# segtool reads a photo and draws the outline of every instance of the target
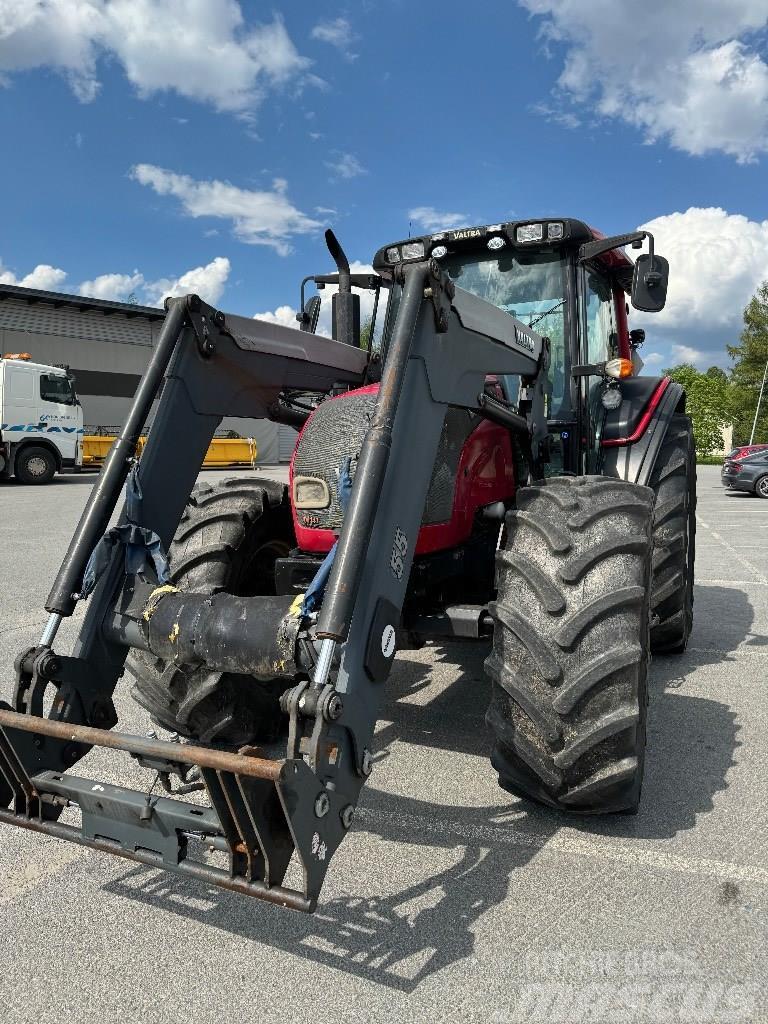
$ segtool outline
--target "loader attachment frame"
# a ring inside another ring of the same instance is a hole
[[[72,656],[60,656],[52,647],[61,617],[71,614],[82,589],[87,562],[106,529],[129,472],[141,499],[121,514],[128,545],[151,537],[168,547],[216,427],[223,416],[262,416],[285,388],[325,391],[362,382],[366,352],[298,330],[222,314],[192,296],[170,301],[165,325],[121,436],[109,456],[89,500],[46,605],[52,617],[39,645],[19,655],[14,705],[0,705],[0,821],[57,836],[301,910],[314,910],[330,859],[349,828],[359,794],[373,767],[372,741],[385,683],[394,659],[400,616],[432,469],[449,405],[484,413],[485,378],[490,372],[522,377],[521,404],[509,423],[522,434],[533,477],[546,448],[548,342],[508,314],[455,286],[432,260],[397,266],[392,273],[403,293],[390,341],[377,402],[361,451],[333,568],[319,617],[302,623],[302,658],[296,657],[296,675],[282,702],[290,721],[285,759],[275,760],[203,746],[147,740],[110,731],[117,721],[112,698],[130,646],[152,650],[153,632],[143,627],[163,599],[183,604],[184,594],[161,585],[152,562],[129,573],[125,547],[115,544],[93,592]],[[125,751],[161,777],[196,771],[211,803],[207,808],[74,777],[68,770],[95,745]],[[200,838],[228,856],[228,869],[217,869],[188,857],[189,838]],[[164,377],[158,409],[140,463],[134,464],[136,442]],[[274,599],[234,599],[252,618],[269,615]],[[295,853],[304,878],[299,889],[283,887],[288,862]],[[59,822],[64,807],[80,807],[81,828]],[[49,685],[57,691],[49,718],[42,718],[43,696]],[[174,627],[181,650],[195,645],[181,621]],[[248,657],[248,637],[241,637],[239,657]],[[220,612],[229,595],[216,595]]]

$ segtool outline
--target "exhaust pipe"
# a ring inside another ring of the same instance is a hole
[[[359,347],[361,335],[360,318],[360,297],[352,292],[350,269],[349,262],[334,232],[330,228],[325,231],[326,245],[338,269],[339,281],[338,292],[332,297],[332,338],[355,347]]]

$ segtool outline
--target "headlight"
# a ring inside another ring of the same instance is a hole
[[[293,495],[294,507],[300,509],[319,509],[328,507],[330,503],[330,493],[326,482],[321,479],[301,476],[295,478],[293,482]]]
[[[517,226],[516,233],[516,239],[518,243],[522,243],[536,241],[541,241],[543,238],[543,224],[539,223]]]
[[[388,263],[395,264],[399,262],[401,258],[400,251],[398,247],[391,247],[386,250],[386,259]]]
[[[606,410],[616,410],[621,404],[623,396],[618,384],[611,384],[602,391],[601,398],[601,403]]]

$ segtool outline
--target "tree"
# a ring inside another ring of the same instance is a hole
[[[763,281],[744,310],[744,326],[740,338],[740,344],[727,347],[729,355],[734,362],[731,377],[735,397],[734,406],[734,440],[745,443],[749,440],[764,372],[768,358],[768,281]],[[755,443],[768,442],[768,396],[764,396],[754,436]]]
[[[712,367],[703,374],[690,364],[682,364],[666,370],[663,373],[682,385],[685,389],[687,396],[686,409],[692,420],[698,455],[706,457],[722,449],[723,440],[722,429],[733,421],[733,401],[731,385],[726,373],[717,367]]]

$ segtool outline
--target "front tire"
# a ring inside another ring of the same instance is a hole
[[[768,475],[765,475],[756,481],[754,492],[756,496],[764,499],[768,499]]]
[[[518,495],[518,510],[509,514],[506,545],[497,554],[497,600],[489,607],[494,620],[493,650],[485,665],[493,682],[492,701],[486,718],[495,739],[491,759],[504,789],[563,810],[583,814],[637,811],[642,783],[646,720],[653,493],[646,487],[602,477],[552,478],[545,485],[525,488]]]
[[[182,591],[209,594],[224,592],[239,596],[274,595],[274,564],[277,557],[287,554],[295,542],[286,485],[267,480],[232,477],[214,486],[203,482],[192,493],[168,553],[172,582]],[[127,666],[135,678],[131,696],[163,727],[199,741],[235,746],[277,738],[283,720],[278,698],[287,685],[285,679],[269,682],[234,673],[210,671],[204,666],[175,665],[154,657],[150,652],[132,652]]]
[[[23,483],[36,485],[49,483],[54,477],[56,470],[56,462],[53,455],[47,448],[40,446],[31,446],[23,448],[16,456],[15,473],[18,480]]]

